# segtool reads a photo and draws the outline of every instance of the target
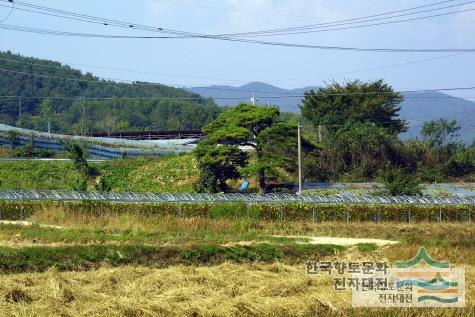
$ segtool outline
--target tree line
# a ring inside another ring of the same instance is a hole
[[[28,58],[8,52],[0,52],[0,96],[18,96],[18,98],[0,98],[0,122],[36,130],[47,131],[49,122],[52,132],[78,134],[86,134],[99,131],[105,132],[152,130],[199,129],[207,122],[215,118],[221,110],[211,99],[181,100],[136,100],[120,99],[125,97],[156,98],[162,97],[171,98],[202,98],[197,94],[190,93],[184,90],[158,84],[138,83],[128,84],[102,80],[89,73],[84,73],[57,62],[33,58]],[[104,100],[92,100],[87,98],[106,98],[112,96],[116,98]]]
[[[407,130],[407,122],[398,118],[399,105],[403,100],[403,96],[382,80],[370,82],[353,81],[342,84],[334,82],[324,87],[306,92],[301,105],[301,123],[307,128],[303,134],[303,168],[305,180],[322,182],[379,180],[387,184],[388,194],[420,194],[419,182],[445,181],[455,178],[469,177],[475,170],[475,144],[468,146],[458,140],[459,127],[456,122],[442,119],[426,122],[422,129],[420,139],[402,141],[398,136]],[[283,121],[277,107],[263,107],[241,104],[223,112],[203,129],[208,135],[208,139],[200,144],[195,151],[201,172],[197,190],[211,192],[230,191],[232,182],[242,178],[255,180],[261,192],[271,191],[296,182],[297,160],[297,124],[293,121]]]

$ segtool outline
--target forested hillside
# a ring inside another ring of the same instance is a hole
[[[0,113],[0,123],[10,124],[27,128],[45,131],[49,121],[53,132],[84,134],[96,131],[104,131],[108,132],[130,130],[167,129],[199,129],[207,122],[216,117],[220,109],[211,99],[185,100],[156,99],[146,100],[120,99],[124,98],[171,98],[193,98],[201,96],[184,90],[162,85],[153,85],[145,83],[128,84],[102,80],[89,73],[84,74],[80,71],[57,62],[26,57],[6,52],[0,52]],[[90,98],[110,98],[116,98],[103,100]]]

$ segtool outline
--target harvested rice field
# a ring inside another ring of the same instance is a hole
[[[475,226],[471,223],[344,223],[332,222],[313,224],[307,222],[265,221],[253,219],[237,219],[192,217],[188,218],[107,214],[107,210],[96,216],[73,215],[57,210],[51,211],[45,210],[34,214],[22,222],[9,221],[0,224],[0,316],[347,316],[475,316]],[[465,268],[465,308],[352,308],[351,290],[341,291],[335,289],[332,278],[325,274],[307,274],[306,261],[368,261],[393,263],[414,257],[422,245],[434,259],[448,261],[452,265]]]

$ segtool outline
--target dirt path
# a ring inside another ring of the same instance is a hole
[[[50,225],[38,224],[27,221],[14,221],[0,220],[0,225],[7,225],[26,226],[30,226],[37,225],[42,228],[49,228],[58,229],[62,229],[64,228],[60,226]]]
[[[366,243],[370,243],[375,244],[378,246],[382,246],[395,244],[399,243],[398,241],[377,239],[361,238],[350,238],[328,237],[319,237],[297,236],[273,236],[275,237],[297,239],[308,239],[308,242],[301,242],[299,243],[318,244],[331,244],[345,246],[350,246],[358,244]]]

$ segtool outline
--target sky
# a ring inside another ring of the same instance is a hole
[[[270,46],[205,39],[100,39],[33,34],[0,29],[0,50],[58,61],[101,77],[154,82],[182,87],[221,84],[237,86],[254,81],[260,81],[286,88],[317,86],[332,81],[384,79],[397,90],[430,89],[475,86],[475,53],[456,54],[444,53],[399,53],[347,52]],[[24,2],[106,18],[177,30],[207,34],[221,34],[290,27],[348,19],[434,3],[442,0],[385,0],[175,0],[86,0],[76,1],[42,0],[24,0]],[[317,45],[380,48],[475,48],[475,10],[429,19],[381,26],[305,34],[295,34],[261,39],[284,42]],[[75,32],[126,35],[153,35],[157,34],[62,19],[14,10],[3,24]],[[442,12],[475,9],[475,1],[457,0],[443,5],[468,3]],[[9,9],[0,5],[0,21],[8,15]],[[451,93],[460,96],[475,96],[475,92],[466,91]],[[9,5],[5,0],[0,0],[1,5]],[[421,63],[417,61],[432,59]]]

